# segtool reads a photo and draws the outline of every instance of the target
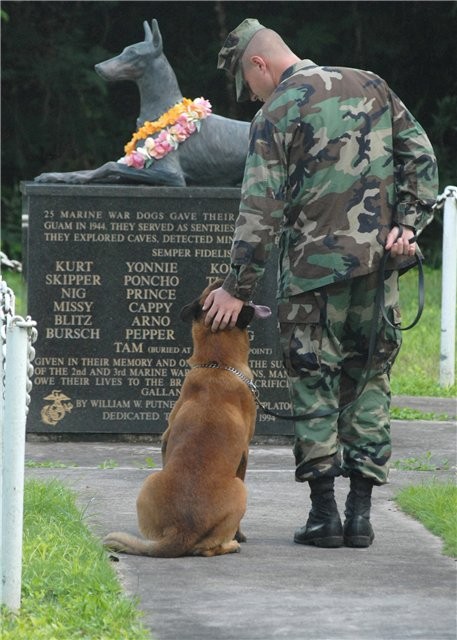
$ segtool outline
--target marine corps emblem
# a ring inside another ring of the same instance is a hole
[[[43,423],[53,426],[57,425],[59,421],[63,419],[66,413],[70,413],[73,408],[73,404],[71,403],[71,399],[60,391],[55,390],[43,399],[49,402],[52,403],[44,406],[41,411],[41,418]]]

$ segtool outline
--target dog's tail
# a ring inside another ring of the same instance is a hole
[[[185,555],[189,552],[189,544],[181,540],[174,538],[163,538],[159,540],[149,540],[140,538],[134,535],[122,532],[112,532],[105,537],[102,544],[109,549],[116,552],[154,557],[177,557]]]

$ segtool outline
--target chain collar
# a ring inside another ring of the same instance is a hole
[[[220,369],[232,372],[234,374],[242,380],[247,385],[254,396],[257,400],[258,395],[258,391],[253,381],[240,371],[232,367],[219,365],[217,362],[209,362],[211,363],[194,365],[193,364],[192,368],[201,368]]]

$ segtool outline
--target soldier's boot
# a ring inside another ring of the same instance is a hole
[[[350,479],[350,490],[346,501],[345,510],[345,520],[343,529],[344,541],[345,546],[361,548],[369,547],[375,538],[372,526],[370,522],[371,498],[373,483],[371,479],[363,477],[359,475],[352,475]]]
[[[294,542],[306,545],[313,545],[319,547],[332,548],[341,547],[343,544],[343,530],[334,495],[334,477],[322,477],[309,481],[311,501],[312,505],[306,525],[295,532],[294,538]]]

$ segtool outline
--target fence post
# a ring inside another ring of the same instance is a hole
[[[3,604],[3,560],[2,535],[4,523],[3,512],[3,498],[4,494],[3,483],[3,460],[4,438],[4,417],[5,395],[5,371],[6,347],[6,330],[8,323],[14,315],[15,307],[15,299],[13,291],[7,287],[6,283],[0,275],[0,291],[1,295],[0,318],[0,400],[0,604]],[[4,254],[0,253],[1,264],[3,265],[4,258]]]
[[[443,225],[442,266],[442,291],[441,324],[440,369],[440,386],[444,387],[453,385],[455,380],[455,355],[457,271],[457,186],[446,186],[442,198],[444,198]]]
[[[33,371],[30,362],[33,358],[34,350],[31,345],[36,338],[35,322],[29,317],[25,320],[21,316],[7,315],[5,323],[6,329],[1,348],[5,350],[5,360],[2,352],[2,393],[0,414],[2,418],[0,442],[1,484],[1,509],[0,516],[1,550],[0,554],[1,564],[1,602],[14,612],[19,611],[21,598],[23,513],[25,434],[27,408],[31,383],[29,379]],[[2,283],[2,297],[5,290]]]

